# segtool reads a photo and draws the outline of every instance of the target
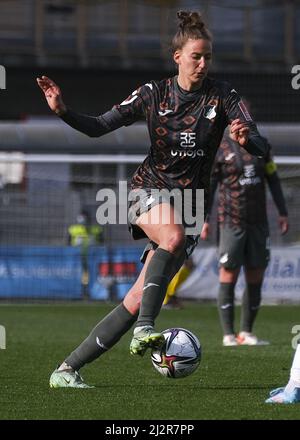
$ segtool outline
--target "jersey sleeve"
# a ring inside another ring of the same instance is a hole
[[[280,216],[288,216],[288,212],[285,201],[280,180],[277,171],[277,166],[273,159],[271,152],[271,148],[270,148],[266,158],[265,167],[265,176],[269,186],[271,194]]]
[[[272,150],[270,144],[268,144],[269,146],[269,150],[265,158],[265,177],[267,178],[277,172],[277,166],[273,159]],[[264,140],[267,142],[268,142],[266,139]]]
[[[152,83],[147,83],[137,89],[127,98],[122,102],[114,107],[120,114],[123,121],[123,125],[130,125],[139,120],[145,120],[146,116],[147,109],[150,105],[153,86]]]
[[[216,156],[213,167],[210,180],[209,194],[208,201],[207,210],[207,214],[205,220],[205,222],[209,223],[211,217],[214,200],[215,194],[219,183],[221,179],[221,172],[220,163],[219,159],[221,155],[221,149],[219,149]]]
[[[124,125],[121,115],[118,111],[113,109],[99,116],[92,116],[76,112],[68,108],[66,112],[59,117],[70,126],[75,129],[91,137],[99,137],[116,129]]]
[[[268,152],[268,145],[264,138],[260,134],[252,117],[246,105],[241,98],[235,89],[231,88],[228,84],[228,88],[225,93],[224,102],[224,107],[227,119],[227,123],[229,124],[235,119],[239,119],[246,124],[247,124],[250,130],[248,143],[244,147],[249,153],[253,155],[265,157]]]
[[[98,137],[115,130],[121,127],[130,125],[138,120],[144,119],[146,114],[146,106],[150,98],[148,90],[151,90],[152,84],[147,84],[134,91],[129,97],[120,104],[113,107],[110,111],[98,116],[92,116],[76,112],[68,108],[64,114],[60,116],[63,121],[73,128],[91,137]]]

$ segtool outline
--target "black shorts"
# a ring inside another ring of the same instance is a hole
[[[135,197],[129,202],[128,213],[128,222],[129,230],[134,240],[148,238],[144,231],[139,227],[136,223],[137,218],[142,214],[148,211],[155,206],[164,202],[173,204],[169,197],[164,198],[163,193],[160,193],[158,197],[151,189],[143,189],[144,192],[142,198],[140,195],[140,189],[136,189],[136,199]],[[199,240],[199,234],[197,235],[187,235],[186,238],[185,250],[187,259],[191,255],[194,249],[197,245]],[[146,246],[142,254],[141,258],[141,262],[144,263],[150,250],[155,250],[158,246],[158,244],[150,240]],[[185,226],[183,221],[184,228]]]
[[[269,262],[270,257],[269,240],[269,233],[268,226],[264,224],[260,224],[256,225],[249,225],[242,227],[224,225],[220,227],[219,246],[219,264],[226,269],[235,269],[244,266],[251,268],[266,268]]]

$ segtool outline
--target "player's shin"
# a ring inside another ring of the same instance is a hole
[[[126,309],[122,303],[110,312],[103,320],[99,322],[84,341],[66,358],[65,363],[77,371],[87,363],[91,362],[100,356],[117,343],[120,339],[131,327],[136,320],[137,316],[132,314]]]
[[[262,282],[254,284],[248,283],[245,289],[243,296],[241,312],[241,331],[247,332],[251,333],[255,319],[259,309],[261,300],[261,290]]]
[[[150,326],[154,327],[154,321],[160,311],[166,292],[168,284],[183,263],[185,255],[183,252],[180,257],[177,257],[173,254],[159,247],[155,252],[150,262],[145,275],[145,281],[143,290],[143,294],[139,316],[137,322],[136,327]],[[173,271],[176,266],[176,272]]]
[[[218,309],[221,323],[224,335],[234,335],[234,291],[235,283],[225,283],[221,282],[220,284],[218,298]]]

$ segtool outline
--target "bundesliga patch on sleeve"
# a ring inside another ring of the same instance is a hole
[[[268,175],[272,175],[275,171],[276,173],[277,168],[276,164],[272,161],[271,161],[267,163],[265,167],[266,173]]]
[[[246,106],[242,100],[238,103],[238,105],[242,113],[246,120],[247,121],[252,121],[252,118]]]

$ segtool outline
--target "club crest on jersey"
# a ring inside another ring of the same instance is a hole
[[[208,119],[210,120],[215,118],[216,116],[216,105],[205,105],[203,109],[203,116]]]

